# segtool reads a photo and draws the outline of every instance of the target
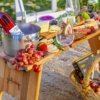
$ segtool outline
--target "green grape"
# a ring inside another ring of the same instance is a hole
[[[86,12],[82,12],[81,16],[85,19],[90,19],[90,17],[88,13]]]

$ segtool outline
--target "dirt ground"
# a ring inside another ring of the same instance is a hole
[[[86,42],[82,44],[73,49],[72,49],[69,51],[67,51],[62,54],[58,57],[56,57],[45,64],[43,71],[42,83],[41,84],[40,99],[38,100],[82,100],[82,97],[81,96],[75,89],[72,85],[70,80],[69,76],[73,69],[72,63],[73,59],[74,59],[78,58],[82,56],[91,50],[90,49],[90,48],[87,42]]]

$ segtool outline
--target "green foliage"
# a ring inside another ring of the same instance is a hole
[[[37,12],[51,9],[51,1],[49,0],[23,0],[25,9],[27,12],[32,12],[36,11]],[[15,4],[14,0],[0,0],[0,11],[7,12],[15,21],[15,15],[16,17],[15,13],[15,9],[13,8]],[[65,7],[66,0],[57,0],[58,2],[57,1],[58,10],[62,10],[66,8]],[[87,5],[88,0],[79,0],[82,8],[83,5]],[[100,0],[99,0],[99,4],[96,6],[99,7],[100,10]]]
[[[59,0],[57,4],[58,8],[58,10],[62,10],[66,8],[65,7],[66,0]]]

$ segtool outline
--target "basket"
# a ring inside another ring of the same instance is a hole
[[[70,75],[71,82],[78,92],[82,95],[83,99],[84,100],[100,100],[100,95],[96,94],[90,86],[89,83],[90,85],[90,79],[91,81],[90,77],[91,79],[91,74],[94,73],[94,69],[96,64],[100,62],[100,58],[98,58],[92,63],[91,67],[87,70],[87,72],[84,77],[84,82],[85,83],[81,84],[78,82],[78,78],[76,74],[75,75],[75,71],[73,71]]]

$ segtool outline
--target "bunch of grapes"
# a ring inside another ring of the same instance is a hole
[[[20,70],[29,71],[27,70],[32,69],[36,72],[39,72],[40,70],[40,65],[36,65],[36,61],[37,62],[44,56],[44,52],[42,51],[36,50],[34,44],[30,45],[28,45],[24,48],[26,49],[23,49],[19,50],[17,54],[12,62],[13,65],[15,66],[16,70]]]

